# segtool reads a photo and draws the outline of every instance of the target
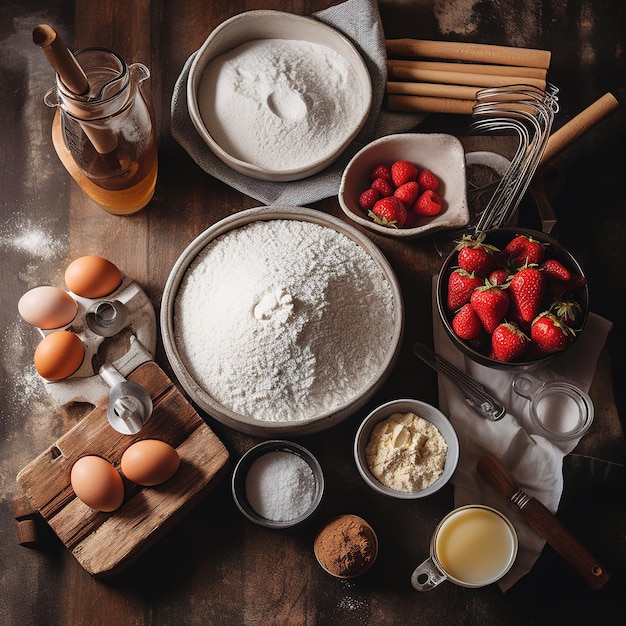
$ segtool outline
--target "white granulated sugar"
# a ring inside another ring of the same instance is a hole
[[[354,100],[361,91],[353,68],[343,56],[326,46],[306,41],[274,39],[247,42],[210,62],[200,81],[198,99],[201,114],[208,131],[219,145],[233,157],[256,166],[273,170],[286,170],[311,164],[340,147],[354,130],[348,121],[353,119]]]
[[[394,347],[392,343],[395,308],[392,287],[380,267],[363,248],[346,236],[328,227],[300,220],[276,220],[254,222],[228,232],[212,241],[195,257],[183,278],[174,305],[175,339],[182,362],[198,384],[217,402],[240,415],[262,421],[300,421],[331,412],[345,405],[374,384]]]

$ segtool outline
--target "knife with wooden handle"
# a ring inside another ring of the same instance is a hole
[[[538,500],[524,492],[511,474],[495,456],[488,454],[479,459],[477,466],[479,472],[492,486],[518,506],[523,517],[540,536],[573,567],[592,589],[601,589],[610,580],[610,574],[588,551],[576,537]]]

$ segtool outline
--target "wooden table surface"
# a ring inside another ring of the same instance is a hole
[[[260,204],[203,172],[170,135],[170,105],[173,87],[186,59],[221,21],[244,10],[271,8],[307,15],[334,4],[323,0],[249,2],[77,0],[12,2],[0,0],[0,172],[0,253],[2,261],[0,447],[0,624],[502,624],[544,624],[553,620],[621,622],[626,561],[624,350],[626,346],[622,292],[625,288],[626,198],[624,183],[626,114],[622,106],[555,159],[564,181],[553,203],[559,220],[554,234],[578,257],[590,278],[592,310],[614,322],[590,391],[596,410],[594,426],[564,463],[565,487],[559,515],[611,569],[614,579],[601,592],[590,591],[548,547],[530,573],[504,595],[496,585],[472,591],[446,583],[426,595],[411,589],[410,572],[427,555],[429,538],[438,520],[452,508],[452,486],[420,502],[391,501],[374,495],[359,478],[350,452],[355,430],[368,410],[383,401],[407,395],[437,404],[436,376],[417,364],[410,347],[417,341],[432,343],[430,281],[441,261],[429,238],[406,242],[371,236],[396,270],[406,303],[406,333],[397,366],[372,403],[330,431],[299,439],[321,460],[328,488],[321,510],[309,524],[287,533],[263,529],[245,520],[233,503],[228,475],[197,507],[123,575],[107,581],[94,580],[54,536],[45,536],[45,549],[37,550],[18,545],[11,501],[20,492],[15,475],[80,419],[86,407],[59,408],[42,389],[31,364],[38,335],[17,316],[17,301],[29,288],[47,284],[63,286],[63,270],[72,259],[85,254],[105,255],[143,287],[158,312],[165,282],[178,256],[195,236],[222,218]],[[58,29],[71,49],[98,45],[118,51],[128,62],[142,62],[152,70],[149,86],[158,126],[160,168],[155,197],[144,211],[127,219],[109,215],[85,196],[63,168],[52,147],[50,134],[53,111],[43,104],[43,93],[54,84],[51,69],[31,38],[32,28],[43,21]],[[561,89],[555,129],[609,90],[622,99],[626,74],[625,5],[619,0],[592,2],[493,0],[387,1],[378,3],[386,36],[477,42],[548,49],[553,53],[549,79]],[[342,511],[360,514],[373,524],[379,535],[381,554],[371,573],[352,581],[334,580],[319,568],[311,551],[314,533],[323,520]],[[238,433],[203,415],[229,450],[233,461],[261,439]],[[466,139],[469,120],[462,116],[429,115],[421,130],[451,132]],[[316,209],[344,219],[335,196],[311,205]],[[155,361],[173,377],[160,341]]]

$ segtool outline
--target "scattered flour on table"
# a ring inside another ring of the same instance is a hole
[[[345,121],[354,119],[355,100],[361,91],[353,68],[344,57],[327,46],[307,41],[272,39],[264,39],[245,43],[210,62],[200,81],[198,99],[201,115],[210,134],[227,153],[245,162],[273,170],[288,170],[313,163],[341,146],[355,129]]]
[[[392,286],[375,260],[360,246],[348,237],[330,228],[306,221],[278,219],[254,222],[224,234],[212,241],[196,256],[183,277],[174,304],[174,336],[181,360],[196,382],[216,401],[240,415],[263,421],[300,421],[336,410],[373,385],[393,352],[393,324],[396,314]]]

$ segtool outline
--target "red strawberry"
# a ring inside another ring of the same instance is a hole
[[[375,202],[379,199],[380,195],[378,191],[374,189],[370,188],[362,192],[359,197],[359,204],[363,210],[363,211],[367,212],[374,206]]]
[[[479,336],[483,328],[481,321],[471,304],[467,303],[459,310],[453,318],[451,323],[454,331],[459,338],[465,340],[472,340]]]
[[[548,354],[564,350],[570,343],[573,339],[574,333],[568,325],[559,321],[556,316],[548,312],[543,312],[534,319],[531,326],[531,339],[535,348],[542,354]]]
[[[484,232],[476,237],[469,235],[463,236],[462,240],[458,243],[456,248],[459,252],[457,262],[460,267],[468,272],[473,272],[479,276],[484,277],[488,276],[494,266],[496,258],[495,253],[499,251],[492,245],[483,243],[484,237]]]
[[[578,323],[579,320],[582,313],[582,307],[577,301],[571,300],[558,300],[551,305],[550,311],[562,322],[571,327]]]
[[[504,268],[500,268],[492,271],[489,275],[488,280],[491,284],[496,285],[502,285],[506,283],[510,275],[509,271]]]
[[[415,203],[413,209],[416,214],[423,216],[434,216],[441,212],[441,198],[437,193],[431,190],[425,190],[419,197]]]
[[[407,219],[407,211],[403,203],[392,195],[378,200],[368,214],[376,223],[393,228],[403,228]]]
[[[421,189],[425,190],[429,189],[436,192],[439,188],[440,182],[438,178],[428,170],[423,169],[419,172],[417,180],[419,184]]]
[[[370,178],[372,181],[378,178],[382,178],[391,181],[391,174],[390,170],[388,166],[384,164],[380,164],[374,168],[371,173]]]
[[[482,280],[473,273],[469,273],[461,268],[456,268],[450,275],[448,280],[447,299],[447,305],[450,310],[456,310],[465,304],[469,302],[472,292],[483,284]]]
[[[516,273],[511,280],[508,287],[510,296],[512,317],[517,320],[529,323],[534,319],[539,312],[542,300],[545,290],[545,278],[543,273],[535,267],[525,267]]]
[[[520,267],[524,265],[540,264],[545,256],[545,248],[543,244],[537,240],[527,235],[516,235],[505,247],[503,252],[510,257],[511,263],[514,267]]]
[[[555,259],[545,259],[538,268],[543,271],[548,280],[557,281],[569,281],[571,278],[571,272],[559,261]]]
[[[418,175],[418,171],[414,164],[407,161],[396,161],[391,166],[391,179],[395,186],[399,187],[407,182],[416,180]]]
[[[557,298],[561,298],[566,294],[571,294],[582,287],[587,284],[587,280],[585,277],[578,274],[572,274],[570,280],[566,281],[550,282],[547,285],[546,291],[548,295]]]
[[[413,206],[419,194],[419,184],[415,181],[410,181],[400,186],[394,191],[393,195],[402,201],[408,209]]]
[[[479,317],[484,328],[490,335],[502,321],[508,310],[510,302],[507,292],[501,287],[487,284],[474,290],[469,301]]]
[[[531,342],[528,336],[522,332],[520,328],[514,323],[501,323],[494,330],[492,336],[492,350],[493,358],[499,361],[509,362],[519,360],[525,355],[529,348]]]
[[[394,189],[390,181],[384,178],[378,178],[372,181],[370,188],[378,191],[381,197],[385,197],[393,195]]]

